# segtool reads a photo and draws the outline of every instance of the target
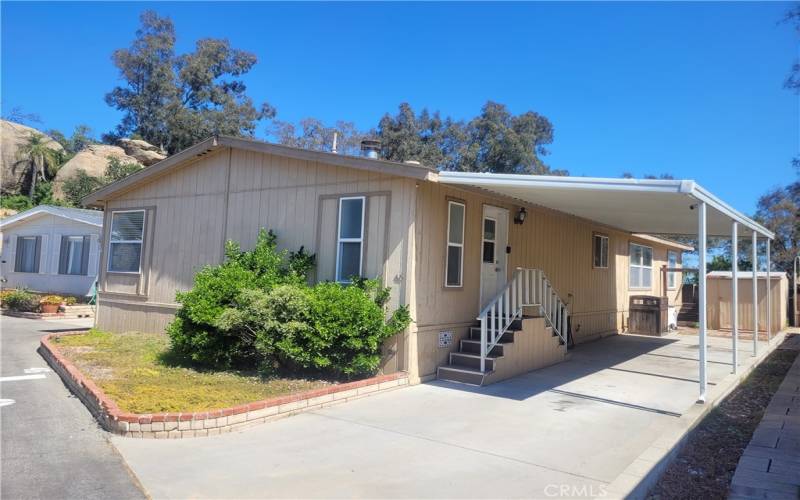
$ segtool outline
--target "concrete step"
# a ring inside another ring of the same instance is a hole
[[[482,385],[485,375],[492,373],[489,371],[485,372],[481,372],[478,370],[466,368],[459,366],[446,365],[448,366],[439,366],[437,373],[437,378],[440,380],[444,380],[478,386]]]
[[[480,354],[481,344],[480,340],[475,340],[463,339],[460,344],[460,352],[463,353]],[[498,344],[487,353],[489,356],[499,357],[503,355],[505,346],[512,346],[514,342],[503,342]]]
[[[480,355],[478,354],[459,352],[461,353],[450,353],[450,366],[460,367],[478,370],[480,369]],[[493,371],[496,367],[496,362],[503,357],[501,356],[488,356],[486,360],[485,367],[487,371]]]

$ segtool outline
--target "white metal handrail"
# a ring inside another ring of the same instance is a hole
[[[541,314],[547,323],[566,345],[567,341],[567,328],[569,312],[566,303],[562,301],[551,283],[542,270],[517,268],[506,285],[483,309],[478,316],[481,331],[480,354],[480,364],[481,372],[485,371],[485,364],[488,354],[499,342],[504,333],[508,330],[515,320],[522,319],[523,306],[538,306]]]

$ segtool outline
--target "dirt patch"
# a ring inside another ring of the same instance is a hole
[[[686,445],[678,456],[669,466],[649,495],[650,499],[693,498],[714,499],[727,499],[730,483],[740,458],[762,418],[764,411],[798,354],[797,350],[775,350],[716,408],[709,413],[692,433]],[[791,342],[790,337],[785,343]]]

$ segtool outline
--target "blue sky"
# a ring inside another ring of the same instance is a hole
[[[180,51],[190,50],[198,37],[223,37],[258,56],[259,63],[245,78],[251,97],[277,106],[279,119],[294,121],[310,115],[331,122],[342,118],[367,129],[403,101],[459,118],[473,117],[488,99],[507,104],[515,114],[534,109],[554,123],[555,138],[545,162],[575,175],[618,176],[627,171],[639,176],[668,172],[678,178],[694,178],[739,209],[751,214],[760,193],[795,179],[789,160],[800,151],[799,98],[781,87],[799,44],[788,24],[778,24],[790,3],[509,3],[379,3],[13,3],[0,3],[2,18],[1,106],[4,114],[15,106],[43,117],[43,128],[57,128],[68,134],[76,124],[87,123],[99,134],[114,128],[121,115],[104,103],[103,96],[119,82],[110,58],[113,49],[130,45],[141,11],[149,7],[175,20]],[[257,133],[266,136],[266,123]]]

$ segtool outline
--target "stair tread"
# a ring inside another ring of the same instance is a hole
[[[479,343],[482,341],[478,340],[466,339],[462,339],[461,342],[475,343]],[[515,343],[512,341],[508,342],[498,342],[494,345],[509,345]]]
[[[475,353],[463,352],[454,352],[450,354],[453,355],[458,356],[462,356],[474,358],[480,358],[480,354]],[[488,355],[487,354],[486,359],[490,359],[494,360],[503,358],[503,356],[501,355]]]
[[[495,370],[487,370],[482,372],[478,369],[474,369],[466,367],[459,365],[453,365],[447,364],[449,365],[444,365],[439,367],[440,370],[447,370],[454,371],[462,373],[474,374],[479,375],[485,375],[493,372]]]

